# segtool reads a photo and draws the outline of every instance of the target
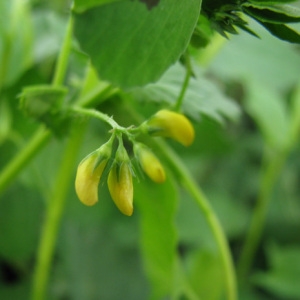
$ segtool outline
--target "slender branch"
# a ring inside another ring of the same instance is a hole
[[[72,107],[71,110],[72,111],[79,114],[84,115],[95,118],[99,119],[109,124],[112,128],[122,130],[126,129],[124,128],[117,123],[117,122],[113,120],[113,118],[101,112],[94,109],[89,109],[78,107]]]
[[[248,231],[242,251],[240,257],[237,270],[239,279],[241,284],[245,284],[245,280],[253,261],[257,248],[262,236],[265,221],[271,199],[271,195],[276,181],[278,177],[286,159],[287,154],[285,151],[280,153],[275,157],[269,158],[265,164],[262,169],[262,173],[261,184],[257,201],[252,217],[250,227]]]
[[[57,175],[56,182],[54,186],[54,191],[49,200],[45,221],[38,250],[36,268],[34,275],[33,282],[32,300],[41,300],[46,299],[46,292],[50,266],[53,255],[58,230],[61,222],[67,194],[74,174],[74,169],[76,164],[77,154],[80,148],[82,141],[83,135],[85,131],[85,126],[79,125],[81,126],[77,126],[74,131],[68,142],[62,159],[62,163]]]
[[[176,173],[178,177],[182,182],[190,194],[196,202],[203,213],[206,220],[213,234],[220,253],[221,259],[223,266],[225,277],[227,300],[236,300],[237,298],[236,280],[234,267],[229,247],[224,233],[221,225],[218,219],[205,196],[191,175],[186,167],[181,160],[174,151],[161,141],[155,140],[154,144],[164,155],[167,160],[172,168]]]
[[[0,176],[0,192],[1,194],[4,190],[12,181],[19,173],[31,160],[47,143],[50,139],[51,135],[50,131],[44,129],[44,127],[40,127],[36,132],[24,149],[20,152],[18,154],[14,159],[9,162],[5,168],[1,171]]]
[[[70,15],[68,22],[65,36],[61,51],[60,52],[57,62],[52,84],[55,85],[59,86],[63,84],[67,68],[69,56],[70,54],[72,41],[72,37],[73,25],[74,21],[72,15]]]
[[[189,55],[187,52],[185,56],[186,62],[185,60],[186,72],[185,77],[182,85],[180,93],[178,97],[174,108],[176,111],[180,111],[184,98],[185,94],[189,84],[190,78],[192,74],[192,69]]]

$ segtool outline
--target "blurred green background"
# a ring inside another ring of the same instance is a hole
[[[269,163],[287,145],[288,128],[293,116],[294,92],[300,85],[300,47],[277,40],[255,24],[250,25],[261,36],[260,40],[243,32],[225,41],[207,66],[202,66],[203,78],[208,79],[236,104],[226,116],[221,123],[213,118],[211,113],[201,115],[200,121],[193,120],[196,131],[196,140],[189,150],[170,142],[205,192],[219,218],[229,240],[235,262],[238,262],[260,187],[265,154]],[[110,199],[106,185],[101,185],[99,189],[100,201],[95,207],[85,207],[78,200],[73,187],[69,192],[52,265],[48,294],[49,299],[74,300],[148,299],[152,289],[145,273],[145,266],[140,249],[143,234],[146,226],[155,226],[163,232],[168,223],[168,217],[157,213],[157,223],[155,209],[151,221],[137,201],[135,214],[130,218],[121,215]],[[19,152],[39,125],[19,110],[18,97],[23,86],[48,82],[51,78],[57,53],[61,45],[68,15],[68,1],[31,1],[29,5],[22,5],[20,1],[4,2],[0,5],[17,5],[12,10],[13,16],[0,16],[0,35],[12,34],[10,45],[1,40],[0,48],[1,66],[5,66],[5,76],[1,77],[3,89],[0,97],[0,170]],[[55,183],[66,138],[52,138],[48,145],[43,149],[0,196],[0,299],[29,299],[37,249],[48,199]],[[298,134],[293,140],[274,185],[262,237],[245,287],[240,290],[240,299],[300,300],[300,189],[299,185],[300,163]],[[201,213],[188,194],[174,183],[172,172],[168,170],[169,182],[166,192],[156,192],[150,182],[134,182],[136,196],[148,194],[145,198],[174,197],[178,201],[174,205],[178,250],[191,285],[204,300],[219,299],[222,286],[222,277],[218,255],[213,237]],[[80,151],[77,162],[108,139],[107,126],[95,121],[90,121]],[[74,49],[67,78],[70,89],[75,93],[82,80],[86,58]],[[115,119],[125,124],[131,121],[122,109],[122,101],[117,96],[100,107],[104,112],[113,112]],[[134,100],[130,103],[131,108],[148,116],[162,104],[149,101]],[[14,27],[9,27],[7,20],[11,21]],[[235,114],[235,118],[227,119],[231,114]],[[165,240],[169,241],[167,229]],[[197,52],[194,57],[197,62]]]

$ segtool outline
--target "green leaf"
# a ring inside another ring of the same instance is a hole
[[[174,278],[174,274],[176,259],[177,235],[175,229],[175,217],[177,202],[177,192],[171,179],[168,179],[165,183],[159,184],[153,183],[149,180],[141,182],[135,185],[135,197],[136,205],[140,214],[141,232],[141,243],[142,255],[144,259],[145,270],[152,285],[152,299],[162,299],[171,293]]]
[[[276,149],[283,149],[287,145],[288,141],[288,129],[289,125],[288,118],[287,109],[282,100],[279,96],[270,89],[256,82],[250,81],[247,86],[246,103],[246,111],[250,114],[257,124],[261,131],[267,143],[272,147]]]
[[[270,6],[248,5],[246,4],[242,6],[243,11],[250,16],[263,22],[276,23],[288,23],[299,22],[300,20],[300,9],[294,6],[288,5],[276,5]]]
[[[281,3],[288,3],[295,2],[298,0],[248,0],[248,3],[251,3],[259,5],[271,5]]]
[[[82,12],[93,7],[94,7],[110,3],[114,2],[123,1],[127,1],[125,0],[75,0],[74,3],[74,10],[77,12]],[[128,1],[130,0],[126,0]]]
[[[0,226],[1,230],[0,241],[0,256],[8,261],[19,263],[19,266],[25,266],[33,256],[37,245],[37,239],[40,232],[40,221],[38,217],[41,213],[42,204],[39,200],[39,196],[37,193],[18,185],[14,185],[14,188],[8,191],[3,197],[4,201],[0,201]]]
[[[221,92],[217,86],[203,76],[196,67],[192,67],[196,73],[194,77],[190,78],[189,85],[184,98],[182,110],[188,115],[193,118],[199,121],[200,115],[204,115],[221,123],[227,118],[234,120],[238,118],[240,111],[238,106]],[[179,95],[186,71],[183,66],[178,63],[169,69],[157,83],[150,84],[143,88],[138,88],[132,91],[133,95],[142,101],[154,101],[159,103],[164,102],[171,106],[174,106]]]
[[[89,55],[94,66],[102,79],[107,80],[124,88],[143,85],[158,80],[170,65],[176,62],[185,50],[192,34],[199,15],[201,0],[193,0],[176,2],[172,0],[161,0],[159,4],[149,11],[144,3],[124,1],[101,6],[88,10],[81,14],[74,12],[75,22],[74,32],[83,51]]]
[[[270,269],[265,272],[260,272],[256,273],[253,277],[253,282],[258,286],[263,288],[267,290],[273,294],[282,298],[283,299],[300,299],[300,291],[299,287],[300,277],[300,250],[299,246],[288,246],[284,248],[273,245],[267,249],[269,260],[270,258]]]
[[[220,258],[217,253],[215,253],[210,249],[201,249],[189,255],[187,261],[187,278],[196,294],[198,295],[199,299],[212,300],[220,299],[221,295],[223,291],[224,277],[222,268],[220,268],[221,263]]]
[[[66,28],[66,19],[52,11],[42,10],[34,10],[32,17],[33,29],[35,38],[33,47],[35,64],[36,63],[42,64],[47,58],[51,57],[55,57],[58,53],[64,40],[64,36]]]
[[[300,34],[289,27],[283,24],[273,24],[265,22],[260,22],[269,32],[278,38],[282,40],[288,41],[288,42],[300,44]]]

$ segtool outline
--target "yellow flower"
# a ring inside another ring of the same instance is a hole
[[[131,170],[128,162],[124,162],[120,164],[116,163],[114,164],[108,176],[108,186],[110,194],[114,202],[120,211],[127,216],[131,216],[133,212],[133,187]]]
[[[98,185],[104,170],[111,155],[113,140],[114,142],[114,137],[111,137],[109,141],[83,159],[80,163],[78,167],[75,182],[75,189],[78,197],[83,204],[90,206],[94,205],[98,200]]]
[[[140,143],[135,143],[134,147],[134,151],[137,158],[143,170],[148,176],[151,180],[157,183],[161,183],[165,181],[165,177],[166,178],[164,169],[157,157],[152,153],[152,151],[142,144]]]
[[[195,134],[194,129],[190,121],[182,114],[167,110],[160,110],[153,116],[147,121],[146,125],[148,128],[148,132],[153,135],[161,136],[165,137],[169,137],[177,141],[185,146],[191,145],[194,139]]]
[[[97,163],[99,159],[99,154],[97,150],[90,155],[84,159],[82,161],[77,168],[77,172],[75,182],[75,189],[79,199],[84,205],[91,206],[98,202],[98,185],[103,172],[107,164],[108,158],[103,159],[100,163]]]

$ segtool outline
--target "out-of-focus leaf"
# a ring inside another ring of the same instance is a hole
[[[160,184],[153,183],[149,180],[141,182],[135,185],[135,201],[138,209],[136,213],[140,213],[141,233],[141,243],[142,255],[144,259],[145,270],[152,285],[152,299],[162,299],[171,293],[174,277],[176,258],[177,236],[175,228],[175,215],[177,203],[177,192],[171,179],[167,179],[166,183]]]
[[[300,34],[289,27],[283,24],[276,24],[265,22],[260,22],[269,32],[278,38],[282,40],[290,42],[299,44],[300,42]]]
[[[137,300],[147,298],[148,293],[147,286],[147,282],[140,263],[141,259],[138,252],[137,237],[133,242],[130,235],[137,235],[137,220],[123,216],[116,209],[107,193],[100,201],[105,201],[104,207],[109,203],[115,214],[110,214],[109,219],[103,220],[103,213],[99,212],[103,207],[103,203],[96,207],[90,207],[93,211],[85,208],[81,214],[82,216],[78,219],[67,218],[62,227],[62,234],[59,243],[58,251],[60,259],[58,263],[53,277],[52,292],[52,299],[60,299],[66,296],[74,300],[89,299],[108,299],[112,300],[127,299],[132,299]],[[93,215],[93,220],[89,222],[89,212]],[[81,222],[85,216],[87,222]],[[122,241],[128,240],[127,245]],[[98,213],[98,219],[94,218]],[[72,200],[77,201],[74,197]]]
[[[11,299],[29,299],[30,295],[31,286],[31,282],[25,281],[27,282],[22,281],[22,283],[16,283],[4,285],[0,284],[0,299],[6,300]]]
[[[1,13],[0,24],[0,85],[5,85],[12,84],[32,62],[32,27],[28,1],[18,0],[2,0],[0,9]]]
[[[291,23],[300,21],[300,9],[297,7],[289,5],[276,5],[270,6],[250,5],[246,4],[243,6],[243,11],[254,18],[264,22],[275,23]]]
[[[251,3],[259,5],[273,5],[275,4],[296,2],[298,0],[248,0],[249,3]]]
[[[34,254],[38,236],[40,229],[40,221],[39,217],[41,212],[41,203],[38,199],[38,195],[31,191],[20,186],[15,185],[13,189],[8,191],[5,195],[3,195],[5,201],[0,201],[0,256],[6,260],[21,264],[25,264]]]
[[[267,252],[269,260],[270,265],[270,269],[265,272],[259,272],[255,274],[252,279],[255,284],[256,285],[263,288],[267,290],[275,295],[278,295],[284,299],[300,299],[300,291],[299,287],[300,277],[300,250],[299,246],[280,247],[273,245],[272,247],[268,247]]]
[[[275,92],[260,84],[254,81],[249,82],[247,87],[246,102],[246,109],[255,121],[260,129],[267,143],[273,147],[277,149],[283,149],[287,145],[288,141],[288,126],[289,128],[287,109],[282,99]]]
[[[149,11],[144,3],[123,1],[97,7],[81,13],[74,13],[75,19],[75,35],[78,40],[82,50],[88,54],[100,77],[123,87],[140,86],[158,80],[168,67],[177,61],[186,48],[193,31],[199,15],[201,0],[192,0],[176,2],[172,0],[161,0],[157,6]]]
[[[211,300],[215,300],[220,299],[223,290],[224,278],[223,269],[219,266],[222,264],[220,258],[217,253],[214,253],[214,251],[209,249],[201,249],[189,255],[187,261],[187,277],[190,284],[193,289],[200,299]]]
[[[211,72],[225,80],[225,82],[229,80],[239,82],[242,80],[252,80],[253,78],[265,86],[272,89],[276,92],[289,89],[292,86],[298,83],[299,77],[299,72],[300,58],[294,46],[288,43],[284,43],[271,35],[261,26],[253,20],[249,21],[250,27],[262,38],[258,40],[242,32],[237,36],[232,36],[230,40],[223,47],[211,63],[209,67]]]
[[[34,38],[34,46],[33,44],[34,58],[35,62],[40,63],[51,55],[55,55],[59,51],[62,44],[65,32],[66,20],[54,13],[47,10],[37,10],[32,13],[32,18]]]
[[[186,114],[199,121],[201,114],[208,116],[210,118],[222,123],[225,118],[236,120],[239,116],[240,112],[238,105],[232,101],[222,93],[218,87],[200,74],[196,74],[196,77],[190,78],[189,85],[184,98],[182,109]],[[186,70],[178,63],[169,69],[157,83],[150,84],[143,88],[138,88],[132,91],[133,95],[142,101],[154,101],[159,103],[164,102],[170,106],[174,106],[180,92]]]

